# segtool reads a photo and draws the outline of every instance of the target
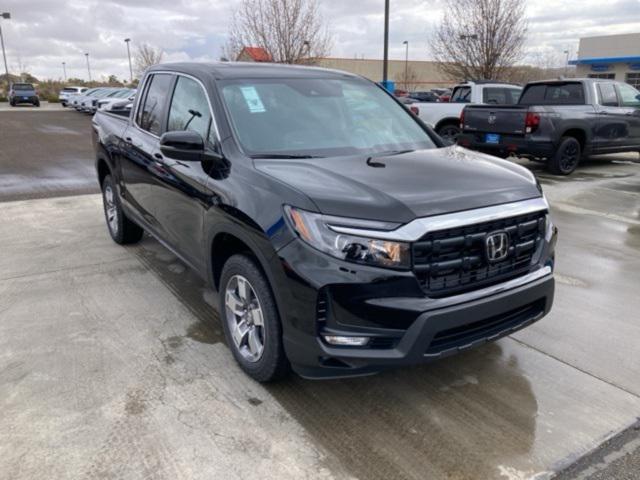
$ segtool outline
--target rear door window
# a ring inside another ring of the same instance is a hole
[[[146,94],[139,108],[137,121],[140,128],[158,136],[162,133],[166,107],[174,77],[169,74],[154,74],[147,82]]]
[[[604,106],[613,107],[617,107],[619,104],[617,94],[613,83],[598,83],[597,86],[600,101],[600,105]]]
[[[450,100],[451,103],[469,103],[471,99],[471,87],[459,87],[455,88]]]
[[[520,89],[500,87],[487,87],[483,89],[483,103],[488,104],[511,105],[517,103],[520,96],[521,91]]]

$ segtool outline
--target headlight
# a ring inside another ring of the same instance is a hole
[[[329,226],[338,219],[342,227],[350,224],[355,228],[366,228],[366,222],[360,220],[340,219],[302,210],[285,205],[285,213],[291,225],[301,239],[313,247],[321,251],[340,259],[357,263],[390,268],[409,269],[411,264],[410,247],[408,243],[361,237],[334,232]],[[380,224],[378,221],[371,224]]]

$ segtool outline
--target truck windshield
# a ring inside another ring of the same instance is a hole
[[[235,79],[221,82],[223,98],[238,140],[247,155],[263,157],[323,157],[361,154],[372,155],[388,152],[435,148],[434,142],[404,107],[398,104],[377,86],[357,79],[297,78],[271,78],[267,79]]]

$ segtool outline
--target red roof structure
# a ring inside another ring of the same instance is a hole
[[[239,61],[268,62],[272,62],[273,61],[271,56],[267,50],[261,47],[244,47],[236,59]]]

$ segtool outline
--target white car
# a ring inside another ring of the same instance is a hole
[[[85,92],[89,89],[87,87],[73,86],[62,88],[64,89],[60,91],[58,96],[59,100],[63,107],[66,107],[69,103],[70,96],[71,97]]]
[[[123,89],[123,90],[112,95],[106,98],[99,99],[97,100],[96,109],[101,110],[112,111],[113,106],[131,103],[135,99],[136,89]]]
[[[454,144],[460,132],[459,119],[462,111],[467,104],[509,105],[517,103],[523,88],[514,84],[485,81],[477,82],[467,82],[457,85],[452,92],[450,102],[441,103],[427,102],[415,103],[419,110],[419,117],[430,126],[444,139]]]

